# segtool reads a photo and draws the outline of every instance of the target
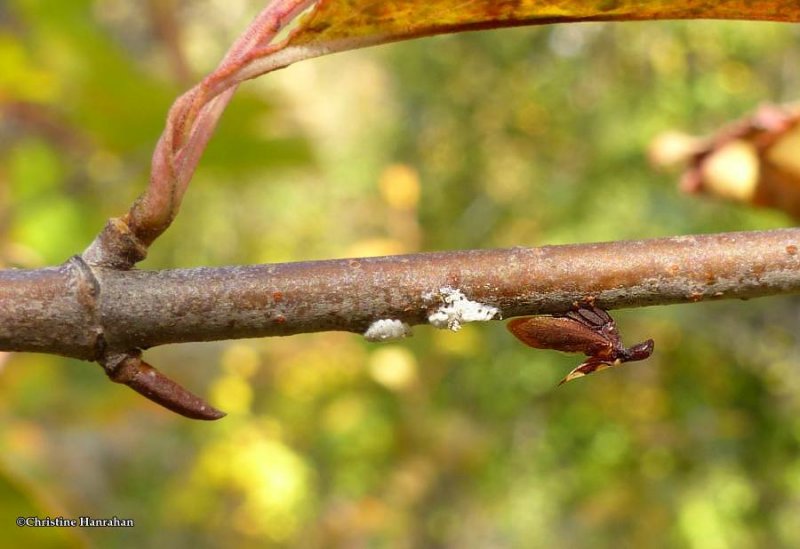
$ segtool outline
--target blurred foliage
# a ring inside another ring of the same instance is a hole
[[[626,343],[655,338],[653,358],[554,389],[555,383],[577,363],[575,357],[523,348],[497,323],[467,326],[457,334],[418,327],[412,340],[371,345],[348,333],[164,347],[147,351],[148,359],[231,414],[216,424],[193,423],[163,411],[125,388],[110,384],[97,366],[48,356],[5,354],[0,384],[0,526],[8,544],[44,546],[529,547],[533,546],[772,547],[800,545],[800,374],[797,299],[773,299],[626,310],[615,315]],[[800,82],[797,26],[750,23],[690,22],[677,23],[589,24],[506,30],[425,39],[303,63],[241,87],[211,144],[175,224],[154,247],[142,269],[252,263],[447,249],[578,242],[784,226],[790,222],[781,214],[679,195],[673,178],[648,170],[645,149],[653,135],[672,128],[703,134],[767,101],[795,99]],[[155,31],[149,6],[159,2],[10,0],[0,5],[0,256],[6,266],[32,267],[58,263],[83,249],[108,217],[122,213],[147,182],[148,160],[170,102],[183,89],[166,48],[173,39],[197,77],[214,64],[257,7],[243,0],[169,1],[176,24],[171,37]],[[17,515],[135,519],[133,529],[18,529],[11,523]]]

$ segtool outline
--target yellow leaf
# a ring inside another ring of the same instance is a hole
[[[574,21],[676,19],[730,19],[800,21],[800,4],[794,0],[720,0],[712,3],[702,0],[521,0],[513,2],[499,2],[495,0],[438,0],[400,0],[376,2],[372,0],[351,0],[346,2],[333,0],[321,0],[289,39],[289,45],[345,41],[354,41],[362,44],[386,42],[444,33],[489,28],[544,24]]]

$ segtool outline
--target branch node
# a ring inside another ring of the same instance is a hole
[[[172,411],[191,419],[210,420],[218,420],[226,415],[163,374],[141,359],[141,351],[133,350],[125,353],[108,356],[101,362],[110,380],[128,386],[138,393],[152,401]]]
[[[70,271],[74,275],[72,284],[77,301],[85,310],[89,324],[87,328],[93,341],[93,347],[94,351],[92,360],[97,360],[105,355],[106,344],[104,330],[98,319],[98,307],[101,291],[101,285],[90,265],[80,255],[74,255],[65,264]]]
[[[111,218],[100,233],[81,256],[86,263],[91,266],[99,266],[123,270],[127,270],[147,256],[147,247],[132,231],[125,218]]]

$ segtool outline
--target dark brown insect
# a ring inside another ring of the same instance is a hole
[[[654,347],[654,341],[650,339],[629,348],[623,346],[614,321],[606,311],[589,304],[582,304],[575,309],[562,315],[523,317],[511,320],[507,326],[511,333],[528,346],[541,349],[549,349],[586,354],[589,358],[569,373],[559,384],[626,362],[644,360],[652,354]]]

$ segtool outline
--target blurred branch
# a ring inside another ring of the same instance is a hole
[[[24,101],[11,101],[7,102],[0,102],[0,123],[16,125],[23,132],[41,136],[55,146],[72,154],[83,156],[88,156],[92,148],[89,138],[81,133],[74,125],[63,119],[57,111],[50,106]]]
[[[163,44],[176,81],[188,85],[192,80],[192,73],[188,63],[182,46],[180,22],[176,14],[177,6],[175,0],[148,0],[147,5],[151,22],[155,33]]]
[[[54,353],[93,361],[118,353],[170,343],[284,335],[331,330],[363,333],[375,320],[394,319],[410,324],[424,324],[444,303],[442,288],[460,290],[468,299],[498,310],[497,319],[520,315],[565,312],[576,302],[592,298],[604,309],[701,301],[707,299],[743,299],[800,292],[800,228],[590,244],[432,253],[387,257],[234,267],[151,271],[123,271],[105,268],[90,268],[77,256],[59,268],[0,271],[0,351],[24,351]]]

